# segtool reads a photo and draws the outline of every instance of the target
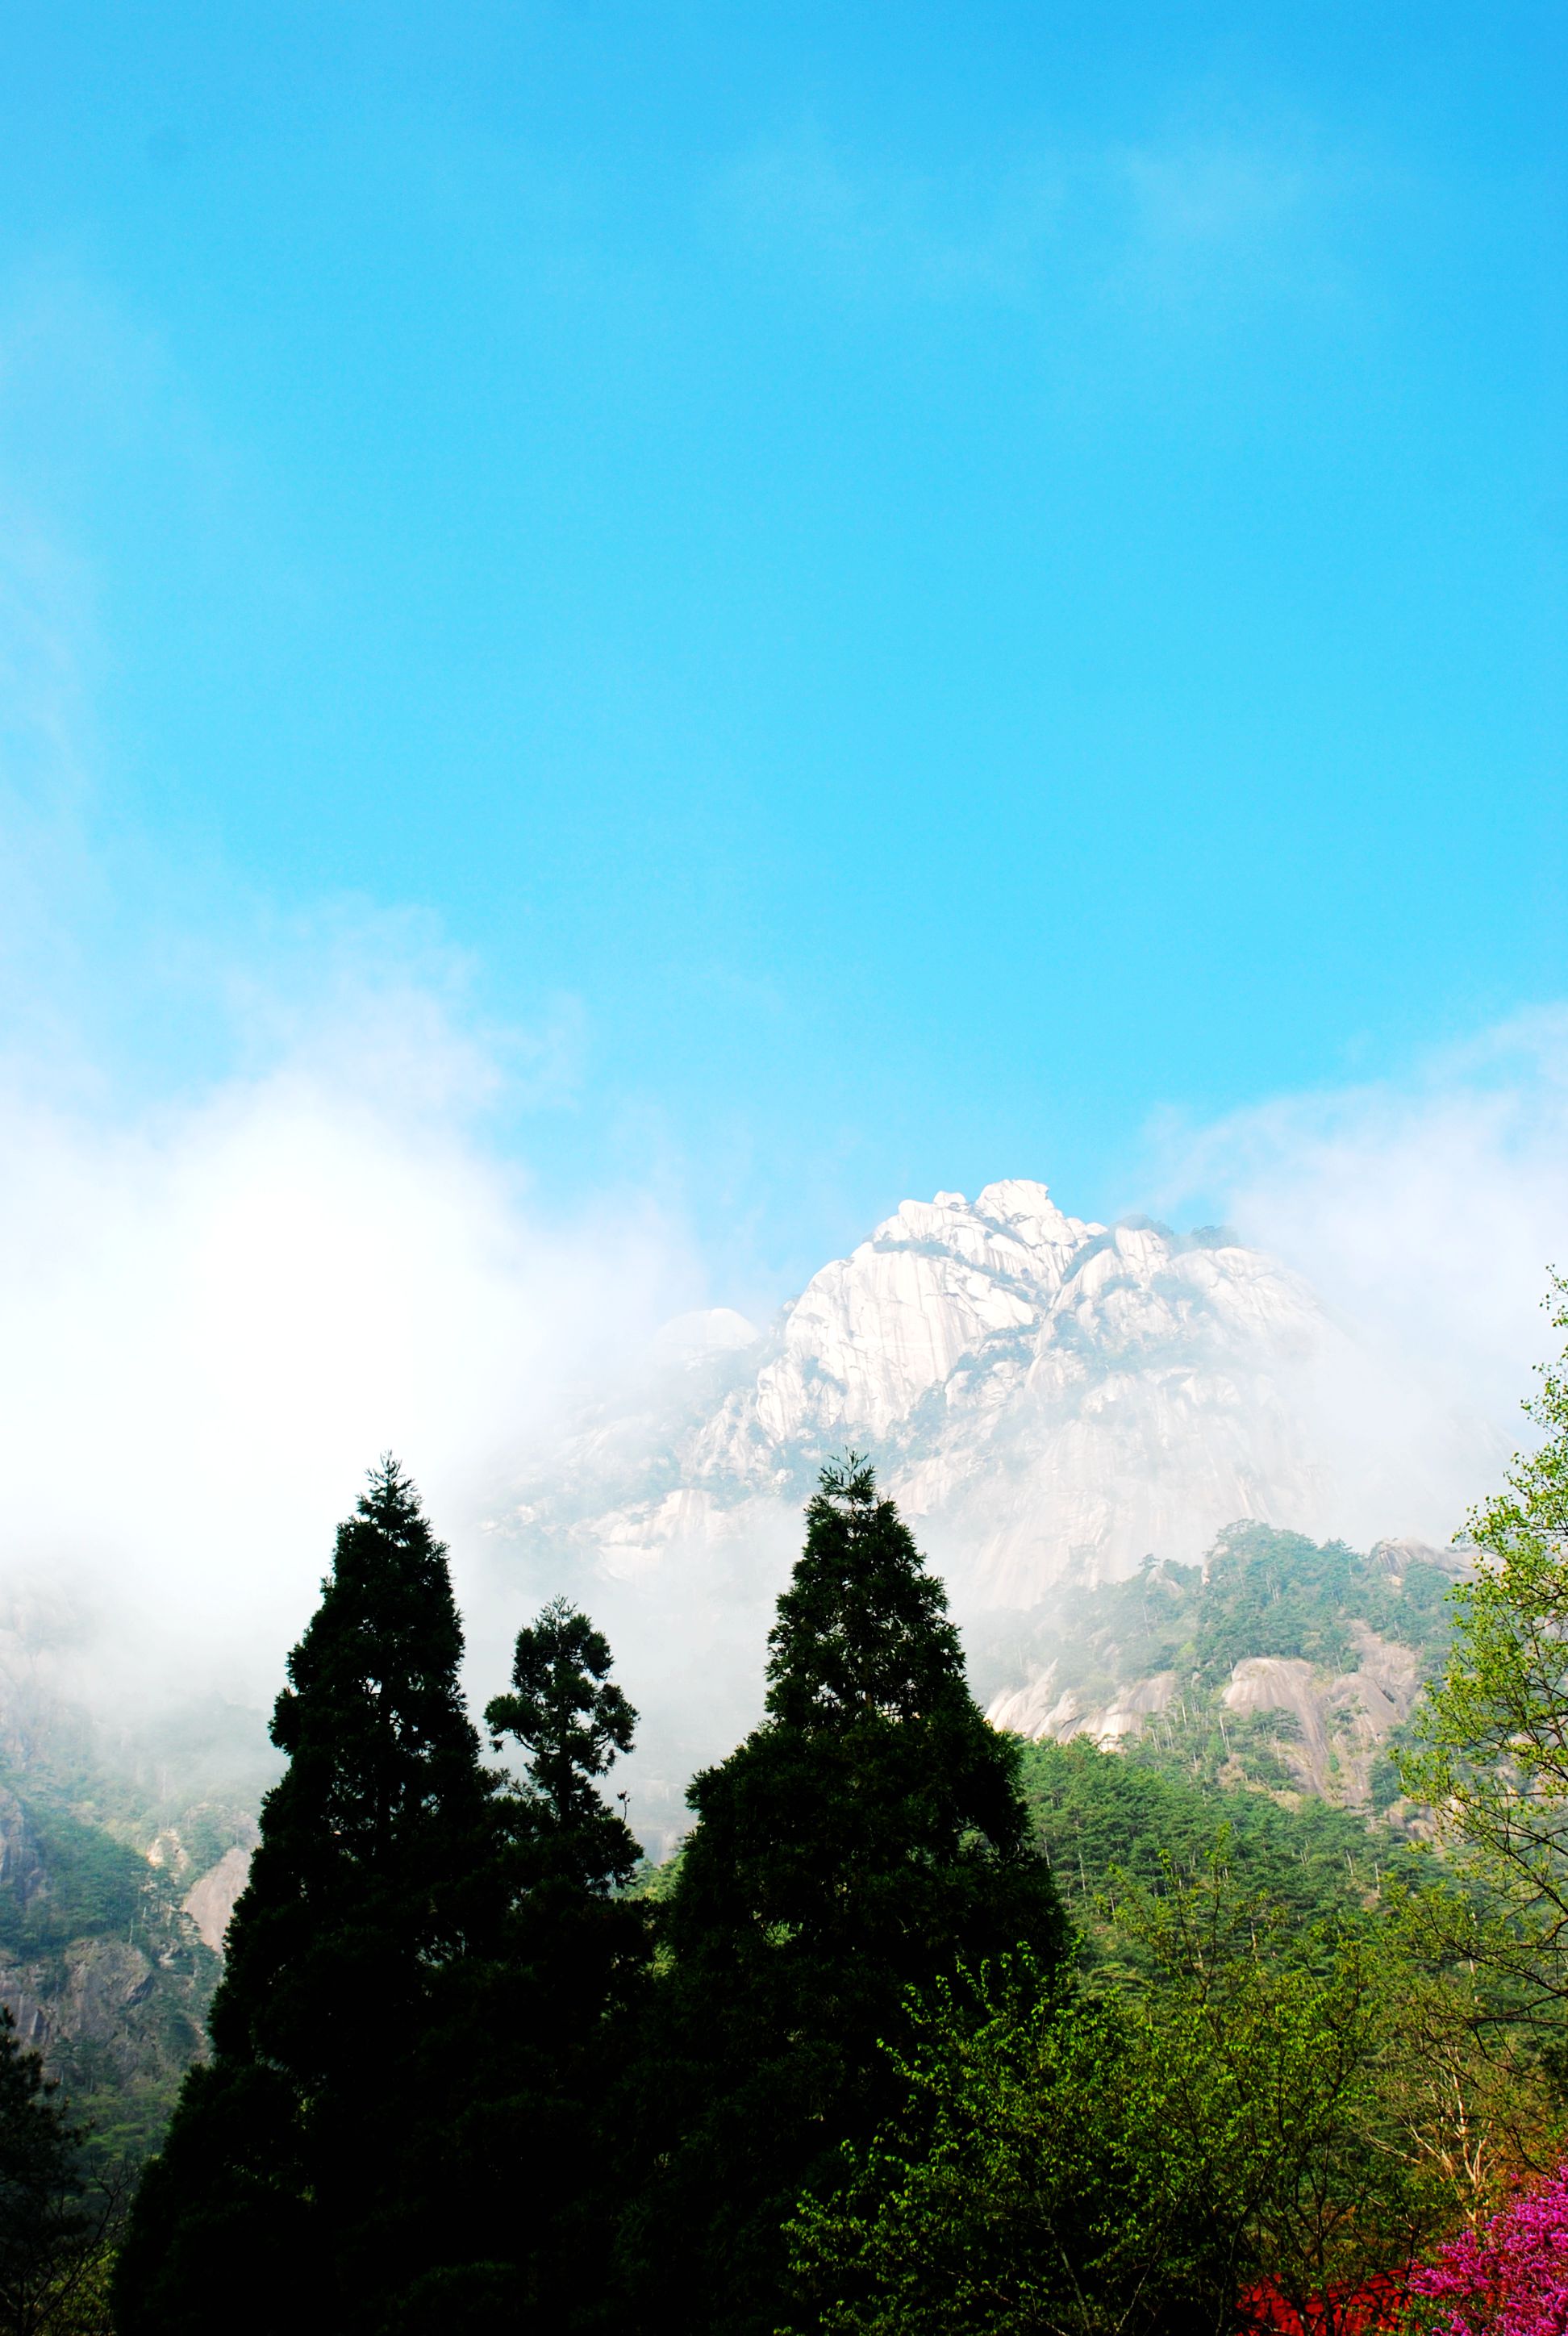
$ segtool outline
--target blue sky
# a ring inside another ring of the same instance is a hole
[[[650,1192],[707,1247],[716,1297],[779,1293],[904,1195],[1037,1173],[1082,1213],[1139,1204],[1154,1137],[1293,1095],[1380,1079],[1564,994],[1564,24],[1560,9],[1511,5],[23,5],[9,9],[0,109],[0,786],[12,1051],[72,1068],[73,1106],[129,1123],[265,1066],[330,995],[421,996],[482,1060],[484,1142],[558,1209],[587,1192]]]

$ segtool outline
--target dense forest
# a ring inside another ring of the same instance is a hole
[[[940,1585],[861,1456],[825,1468],[768,1643],[765,1715],[745,1741],[690,1786],[691,1829],[668,1865],[646,1867],[608,1782],[637,1719],[591,1619],[557,1601],[518,1632],[510,1684],[472,1724],[458,1685],[463,1639],[443,1549],[404,1471],[385,1461],[348,1521],[271,1723],[281,1760],[219,1970],[132,1852],[39,1800],[62,1887],[30,1901],[13,1874],[4,1917],[39,1967],[84,1918],[143,1957],[167,2072],[207,2029],[166,2130],[133,2082],[105,2146],[106,2075],[86,2064],[57,2088],[7,2014],[0,2027],[0,2331],[423,2336],[528,2329],[702,2336],[1098,2336],[1162,2331],[1560,2328],[1568,2296],[1568,1368],[1547,1369],[1534,1411],[1544,1441],[1473,1521],[1464,1580],[1253,1528],[1225,1537],[1205,1572],[1154,1567],[1063,1621],[1057,1683],[1113,1696],[1133,1676],[1168,1682],[1123,1743],[1022,1741],[981,1717]],[[1290,1714],[1224,1701],[1249,1661],[1348,1667],[1371,1631],[1417,1650],[1427,1690],[1369,1765],[1293,1740]],[[1303,1790],[1307,1755],[1335,1762],[1339,1793]]]

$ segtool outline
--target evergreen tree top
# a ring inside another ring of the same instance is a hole
[[[476,1881],[495,1782],[480,1765],[478,1736],[467,1716],[458,1675],[463,1640],[443,1543],[433,1536],[410,1478],[385,1455],[336,1537],[334,1563],[317,1610],[287,1662],[288,1685],[277,1699],[271,1734],[289,1766],[262,1803],[259,1844],[229,1932],[225,1974],[213,2005],[210,2028],[219,2055],[262,2056],[316,2081],[354,2031],[355,2051],[372,2051],[373,2006],[393,2003],[402,2018],[428,1974],[485,1915]]]
[[[769,1637],[767,1708],[773,1718],[792,1727],[842,1727],[876,1716],[892,1719],[927,1716],[969,1702],[960,1646],[941,1584],[930,1573],[893,1502],[877,1494],[874,1471],[864,1456],[852,1451],[824,1467],[806,1513],[808,1535]]]
[[[598,1781],[631,1746],[637,1714],[618,1685],[610,1680],[611,1653],[605,1635],[565,1598],[556,1598],[517,1636],[511,1692],[491,1699],[484,1715],[493,1745],[511,1735],[528,1750],[526,1787],[508,1796],[503,1810],[518,1855],[513,1877],[524,1898],[548,1883],[601,1896],[630,1879],[639,1851],[623,1816],[613,1814],[601,1796]]]
[[[954,1971],[1027,1946],[1048,1969],[1062,1953],[1062,1920],[1047,1865],[1034,1849],[1017,1776],[1018,1746],[990,1728],[970,1696],[944,1594],[862,1455],[852,1452],[824,1469],[806,1514],[806,1538],[769,1639],[767,1718],[723,1763],[695,1778],[688,1798],[697,1816],[659,1924],[669,1962],[661,1997],[675,2047],[658,2074],[669,2091],[657,2143],[672,2175],[656,2192],[655,2217],[670,2234],[668,2282],[685,2308],[681,2324],[716,2336],[763,2336],[782,2325],[782,2228],[803,2189],[823,2172],[831,2182],[839,2142],[869,2139],[895,2099],[893,2073],[911,1994]]]
[[[341,1748],[341,1731],[370,1731],[416,1750],[423,1741],[452,1733],[463,1636],[446,1565],[447,1547],[432,1533],[413,1481],[392,1455],[385,1454],[350,1517],[337,1530],[332,1572],[322,1586],[321,1604],[287,1662],[290,1685],[278,1698],[270,1733],[279,1748],[292,1756],[307,1749],[314,1736],[326,1748]]]
[[[367,1490],[358,1496],[355,1505],[356,1515],[371,1522],[392,1537],[408,1536],[431,1541],[429,1528],[421,1508],[418,1491],[411,1477],[391,1453],[384,1453],[375,1467],[367,1472]],[[433,1544],[444,1550],[444,1544]]]

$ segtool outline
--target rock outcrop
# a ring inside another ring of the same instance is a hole
[[[193,1884],[182,1903],[183,1912],[190,1918],[207,1948],[220,1953],[235,1904],[247,1883],[252,1853],[249,1848],[237,1844],[229,1848],[219,1861]]]
[[[1074,1593],[1037,1635],[1054,1651],[1027,1664],[1026,1683],[994,1692],[987,1713],[993,1725],[1032,1739],[1087,1740],[1103,1749],[1122,1748],[1142,1737],[1179,1768],[1337,1802],[1350,1808],[1391,1807],[1398,1782],[1385,1756],[1390,1739],[1409,1718],[1423,1683],[1440,1665],[1449,1626],[1444,1591],[1468,1566],[1466,1552],[1384,1542],[1363,1557],[1336,1543],[1320,1548],[1290,1533],[1234,1527],[1221,1537],[1208,1569],[1145,1566],[1132,1583]],[[1277,1593],[1282,1573],[1294,1564],[1298,1579],[1283,1601]],[[1238,1654],[1249,1638],[1268,1650]],[[1378,1613],[1382,1628],[1375,1629],[1358,1607]],[[1405,1806],[1400,1823],[1415,1823],[1420,1814]]]
[[[1225,1523],[1252,1517],[1312,1527],[1322,1505],[1323,1475],[1295,1397],[1295,1378],[1335,1336],[1306,1288],[1278,1263],[1213,1227],[1183,1237],[1144,1218],[1109,1227],[1064,1215],[1042,1183],[1013,1181],[902,1206],[847,1257],[825,1266],[767,1334],[741,1345],[734,1315],[725,1315],[706,1341],[687,1317],[679,1349],[689,1387],[667,1382],[653,1401],[596,1419],[530,1486],[499,1529],[574,1555],[610,1580],[678,1579],[745,1548],[771,1562],[822,1458],[851,1443],[864,1446],[967,1607],[1033,1606],[1063,1579],[1116,1579],[1149,1552],[1193,1560]]]

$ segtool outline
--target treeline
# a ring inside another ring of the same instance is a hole
[[[1018,1747],[987,1728],[968,1692],[957,1635],[908,1533],[861,1464],[826,1474],[771,1639],[765,1722],[691,1789],[695,1820],[672,1890],[657,1901],[629,1891],[638,1848],[599,1786],[635,1724],[603,1640],[584,1616],[554,1604],[518,1637],[511,1687],[485,1710],[490,1745],[519,1747],[521,1780],[488,1766],[458,1689],[462,1638],[444,1559],[405,1477],[388,1462],[342,1530],[320,1608],[294,1654],[272,1728],[289,1768],[266,1801],[249,1886],[237,1907],[211,2020],[212,2058],[190,2073],[162,2154],[145,2175],[118,2263],[115,2310],[123,2336],[178,2336],[212,2323],[261,2336],[306,2324],[408,2335],[508,2327],[773,2329],[791,2284],[789,2225],[803,2195],[833,2183],[842,2144],[871,2138],[899,2106],[902,2078],[885,2049],[908,2026],[907,2002],[958,1967],[1027,1950],[1047,1974],[1062,1968],[1066,1927],[1017,1785]]]
[[[1455,1596],[1452,1651],[1405,1759],[1407,1789],[1445,1815],[1446,1850],[1401,1857],[1349,1815],[1245,1794],[1216,1832],[1214,1796],[1137,1760],[998,1736],[977,1710],[940,1590],[862,1461],[826,1470],[769,1640],[765,1718],[727,1760],[696,1778],[686,1846],[650,1890],[604,1781],[636,1725],[591,1621],[558,1601],[518,1635],[511,1687],[472,1728],[457,1683],[463,1640],[444,1558],[405,1476],[385,1463],[348,1523],[272,1722],[288,1768],[268,1796],[211,2018],[211,2058],[190,2073],[162,2153],[146,2171],[114,2255],[112,2311],[118,2334],[466,2336],[522,2329],[664,2336],[1136,2336],[1268,2326],[1333,2331],[1400,2321],[1424,2282],[1459,2331],[1490,2328],[1506,2299],[1505,2250],[1568,2263],[1568,2185],[1548,2185],[1568,2129],[1568,1374],[1549,1371],[1537,1412],[1546,1441],[1474,1523],[1479,1569]],[[106,2328],[102,2223],[73,2188],[70,2132],[15,2037],[0,2034],[0,2328]]]

